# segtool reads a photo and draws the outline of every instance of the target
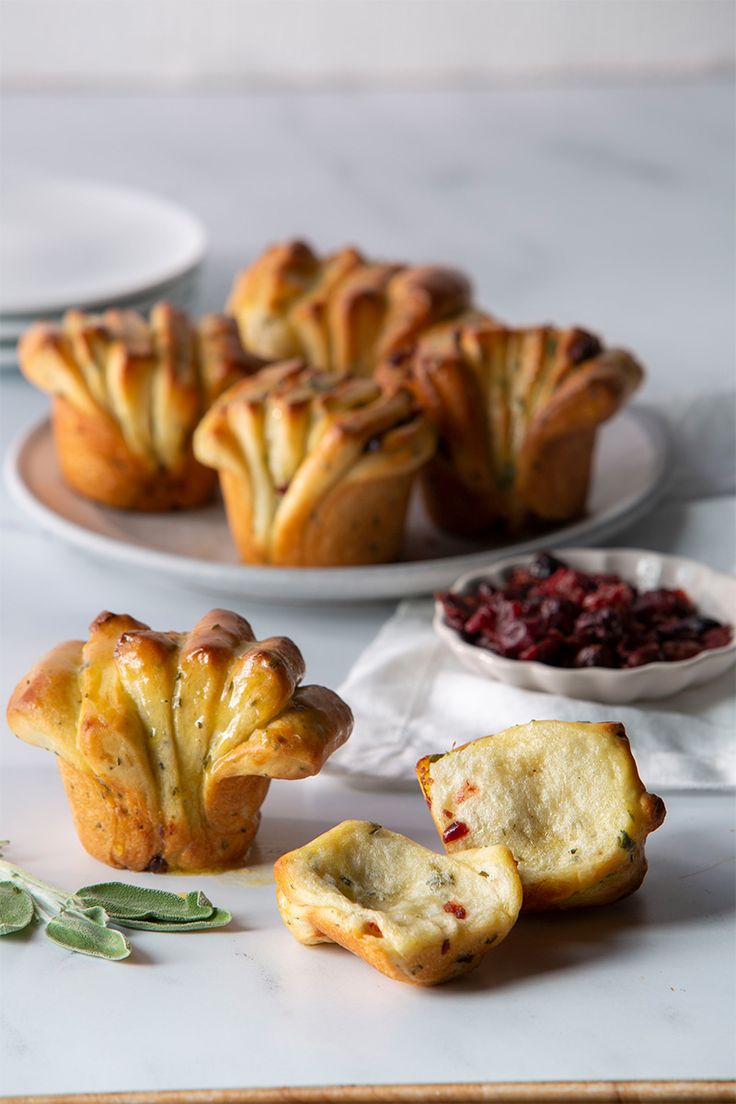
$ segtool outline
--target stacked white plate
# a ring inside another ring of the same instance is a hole
[[[94,181],[63,178],[12,175],[4,180],[0,194],[0,369],[17,367],[16,343],[29,324],[38,319],[58,320],[67,308],[76,307],[92,312],[115,306],[145,311],[162,298],[184,308],[192,308],[198,274],[206,249],[206,234],[200,222],[187,211],[165,199],[148,193]]]

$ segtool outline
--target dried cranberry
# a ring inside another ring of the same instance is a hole
[[[523,565],[512,569],[504,586],[504,592],[508,595],[514,594],[523,597],[535,583],[535,578]]]
[[[691,658],[700,653],[703,649],[703,645],[695,641],[689,640],[673,640],[662,643],[662,653],[665,660],[672,661],[679,661]]]
[[[732,638],[732,630],[728,626],[720,625],[705,632],[702,639],[704,649],[720,648],[730,643]]]
[[[534,579],[539,580],[547,579],[557,571],[566,567],[564,563],[548,552],[543,551],[538,554],[533,562],[529,565],[528,572]]]
[[[443,910],[455,916],[459,920],[464,920],[467,916],[467,911],[461,904],[454,900],[446,902],[443,906]]]
[[[592,590],[595,585],[589,577],[570,568],[563,567],[541,583],[539,588],[541,592],[548,595],[564,597],[577,604],[582,604],[585,594]]]
[[[565,654],[564,643],[559,634],[556,638],[548,637],[529,647],[519,654],[519,659],[525,661],[534,661],[553,666],[560,666],[564,665]]]
[[[556,597],[545,597],[542,601],[540,607],[540,615],[548,628],[553,628],[564,634],[571,633],[578,613],[578,606],[566,598]]]
[[[497,648],[500,654],[515,657],[535,643],[538,634],[523,620],[507,620],[502,624],[498,626],[496,636]]]
[[[714,619],[696,615],[691,616],[674,620],[670,623],[669,628],[670,635],[679,639],[699,639],[703,637],[705,633],[714,628],[719,628],[718,622]]]
[[[621,617],[614,609],[602,608],[585,610],[576,620],[574,627],[575,636],[585,641],[612,641],[620,638],[623,634],[623,623]]]
[[[460,804],[473,794],[478,792],[478,787],[469,780],[465,780],[457,792],[455,798],[456,803]]]
[[[609,582],[602,583],[593,591],[585,596],[582,603],[585,610],[621,609],[630,609],[634,599],[634,593],[631,587],[619,581],[615,583]]]
[[[443,841],[446,844],[463,838],[469,834],[469,829],[466,823],[458,821],[453,821],[444,831],[442,835]]]
[[[465,624],[465,630],[470,633],[491,632],[495,629],[496,615],[494,611],[486,606],[475,611]]]
[[[637,667],[653,662],[660,661],[662,657],[659,644],[651,642],[622,655],[625,660],[624,666],[628,668]]]
[[[578,668],[594,667],[613,668],[618,666],[615,655],[607,645],[598,643],[584,646],[576,654],[574,660],[574,666]]]
[[[636,614],[644,618],[675,616],[684,616],[694,612],[694,608],[688,596],[683,591],[660,588],[639,594],[633,607]]]

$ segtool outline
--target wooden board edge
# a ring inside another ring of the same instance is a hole
[[[204,1090],[187,1090],[37,1095],[2,1097],[4,1104],[566,1104],[580,1101],[589,1104],[699,1104],[736,1104],[736,1081],[716,1080],[675,1081],[644,1081],[522,1082],[449,1084],[361,1085]]]

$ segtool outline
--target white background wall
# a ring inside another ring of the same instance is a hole
[[[566,76],[602,79],[720,73],[731,68],[734,60],[734,0],[0,0],[2,39],[0,70],[5,88],[96,87],[136,88],[347,86],[389,81],[393,84],[460,83],[512,77]]]

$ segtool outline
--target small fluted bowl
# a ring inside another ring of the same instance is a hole
[[[436,601],[433,624],[435,631],[463,664],[475,672],[521,688],[613,704],[669,697],[689,687],[704,683],[720,675],[736,662],[736,639],[719,648],[705,650],[686,660],[651,663],[631,668],[558,668],[535,661],[507,658],[465,641],[456,630],[446,624],[442,602]],[[554,549],[554,554],[571,567],[589,573],[613,573],[644,591],[661,587],[685,590],[701,614],[731,625],[736,617],[736,577],[717,571],[695,561],[644,550],[611,548],[607,549]],[[451,590],[467,594],[483,581],[498,587],[503,584],[511,567],[532,563],[536,552],[496,562],[484,569],[475,569],[456,580]]]

